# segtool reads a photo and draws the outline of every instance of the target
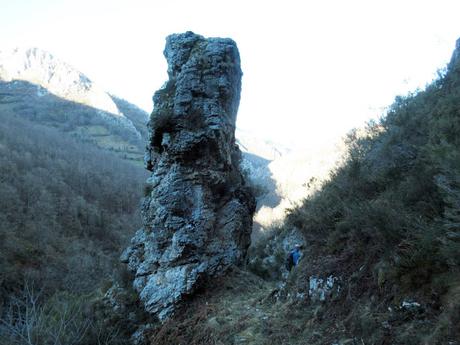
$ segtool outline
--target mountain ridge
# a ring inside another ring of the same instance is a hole
[[[84,74],[48,52],[39,48],[34,47],[32,48],[16,48],[9,50],[4,50],[0,51],[0,80],[6,81],[19,80],[27,81],[41,86],[50,92],[62,98],[87,105],[89,105],[117,116],[124,116],[119,111],[115,104],[107,93],[100,87],[94,83]]]
[[[25,118],[36,123],[41,123],[60,128],[64,131],[85,141],[93,142],[97,147],[116,152],[125,158],[142,164],[147,134],[145,127],[149,117],[147,113],[138,107],[119,97],[110,94],[102,89],[98,84],[93,82],[83,73],[49,53],[38,48],[18,48],[0,51],[0,110],[5,114],[10,114]]]

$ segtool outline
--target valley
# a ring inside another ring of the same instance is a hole
[[[460,345],[460,156],[459,149],[460,40],[445,71],[424,89],[395,99],[385,115],[326,147],[295,150],[235,128],[242,76],[237,45],[231,39],[207,38],[188,32],[169,36],[165,50],[169,81],[154,94],[155,106],[151,116],[138,107],[103,90],[82,73],[40,49],[16,50],[0,57],[0,345],[159,345],[163,344],[192,345],[306,345],[421,344]],[[300,261],[289,273],[286,268],[286,254],[297,245],[302,248]]]

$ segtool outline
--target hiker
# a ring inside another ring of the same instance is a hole
[[[296,244],[293,250],[289,253],[287,258],[286,261],[286,269],[289,271],[291,271],[292,267],[297,266],[301,256],[301,251],[302,245],[298,244]]]

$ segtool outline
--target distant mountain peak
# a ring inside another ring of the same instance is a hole
[[[117,116],[123,116],[113,100],[103,89],[93,82],[85,75],[63,61],[55,57],[50,53],[38,48],[15,48],[13,49],[0,51],[0,80],[8,82],[9,81],[18,80],[27,81],[41,86],[51,93],[64,99],[93,107]]]
[[[0,50],[0,113],[5,114],[12,114],[44,125],[56,127],[82,140],[91,142],[100,148],[114,151],[126,159],[141,162],[144,155],[145,142],[148,136],[146,124],[149,117],[147,113],[136,106],[123,99],[111,95],[84,74],[65,62],[55,57],[47,51],[37,48],[16,48],[7,50]]]

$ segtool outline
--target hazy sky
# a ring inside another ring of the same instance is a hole
[[[267,139],[290,144],[307,145],[327,141],[372,117],[377,118],[396,96],[424,86],[449,59],[460,32],[460,0],[411,1],[407,0],[391,1],[333,1],[255,0],[207,1],[194,0],[0,0],[0,46],[33,46],[47,50],[69,63],[109,90],[151,112],[152,108],[151,96],[166,80],[166,64],[162,54],[165,35],[190,30],[205,36],[232,37],[239,46],[244,75],[242,97],[237,125]]]

